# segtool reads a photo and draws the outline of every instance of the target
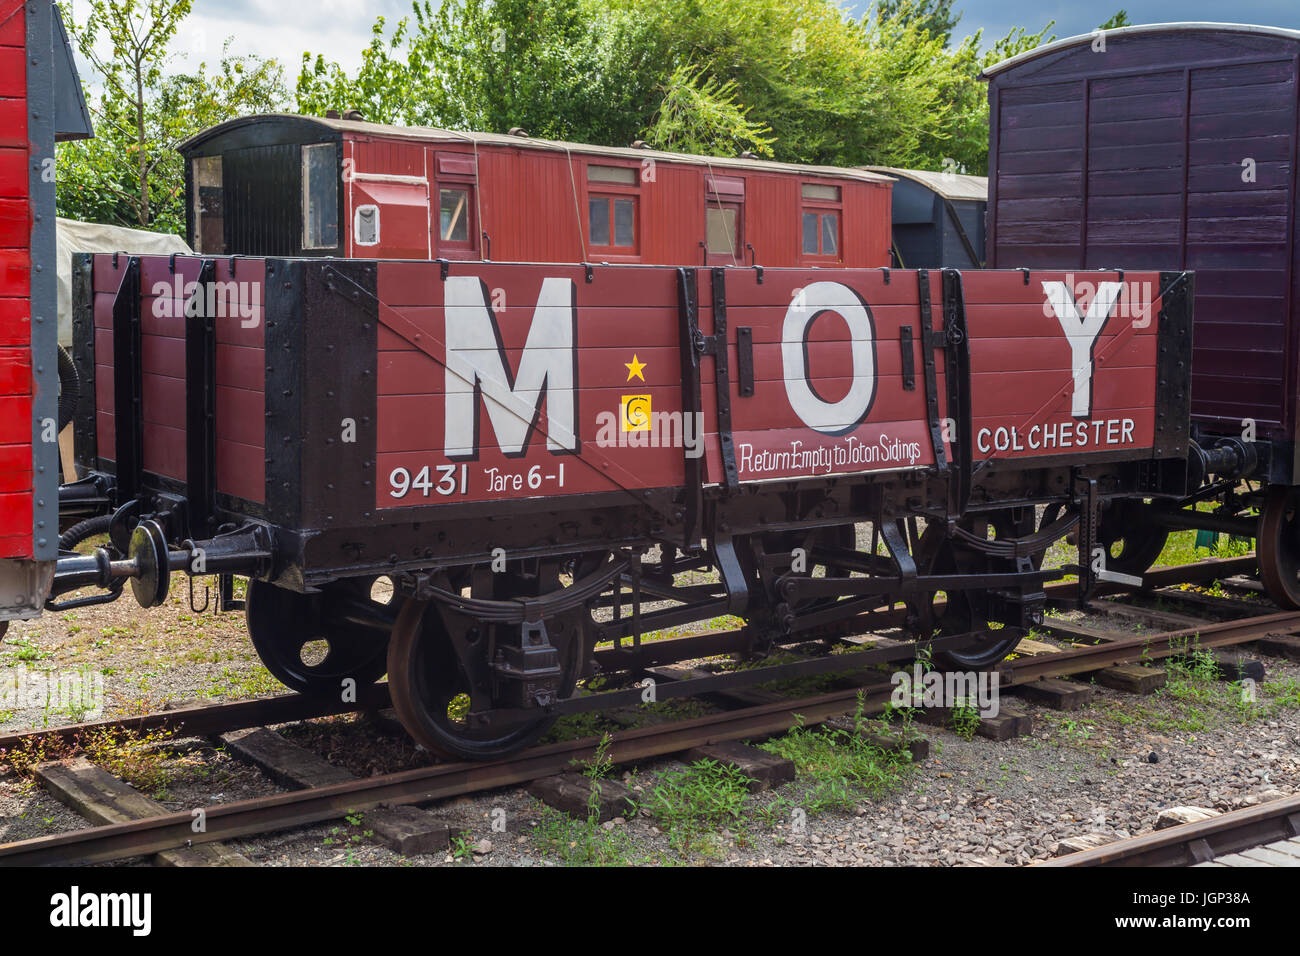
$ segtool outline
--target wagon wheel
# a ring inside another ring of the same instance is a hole
[[[343,693],[345,679],[354,679],[358,687],[373,683],[385,674],[387,639],[382,621],[391,614],[387,606],[370,598],[372,578],[336,582],[317,594],[300,594],[257,579],[249,580],[246,602],[246,621],[252,642],[266,668],[287,687],[312,696],[335,697]],[[376,624],[368,626],[360,621],[372,617]]]
[[[1163,551],[1170,531],[1156,524],[1152,519],[1154,511],[1163,506],[1155,503],[1147,504],[1136,501],[1119,500],[1112,502],[1102,515],[1097,532],[1098,544],[1105,549],[1105,570],[1141,578]],[[1080,555],[1081,561],[1091,561],[1091,555]]]
[[[479,719],[495,708],[509,708],[499,698],[503,678],[492,668],[499,640],[517,640],[522,623],[482,620],[435,600],[410,600],[404,604],[392,629],[388,654],[389,687],[396,714],[413,738],[431,752],[455,759],[484,760],[508,755],[538,740],[557,720],[540,710],[513,720],[499,713],[490,722]],[[560,561],[523,562],[497,574],[480,573],[467,575],[472,599],[497,600],[554,597],[565,588],[561,574],[597,571],[610,555],[591,551]],[[560,673],[555,690],[557,700],[572,695],[584,657],[594,639],[590,600],[543,619],[548,639],[557,651]]]
[[[1259,522],[1256,546],[1260,576],[1270,598],[1283,609],[1300,609],[1300,511],[1297,507],[1296,489],[1281,485],[1270,485]]]
[[[982,633],[976,642],[960,649],[936,652],[934,659],[937,665],[947,670],[986,670],[998,664],[1019,644],[1021,637],[1018,629],[1007,628],[992,619],[988,592],[982,589],[946,592],[942,605],[934,594],[923,597],[918,616],[924,624],[918,640],[974,632]],[[917,547],[915,559],[918,569],[926,574],[978,573],[1014,568],[1010,561],[1000,561],[957,543],[940,523],[933,523],[926,528]],[[991,523],[995,539],[1021,536],[1032,532],[1034,521],[1033,509],[1026,509],[1026,515],[1014,522],[1009,514],[1000,514],[990,522],[982,519],[968,522],[967,530],[986,536]],[[1036,555],[1036,563],[1041,563],[1042,557]]]
[[[480,760],[506,756],[538,740],[554,723],[557,718],[543,714],[517,722],[494,721],[483,725],[470,721],[469,710],[490,707],[491,701],[476,693],[473,680],[462,663],[441,614],[431,600],[405,602],[393,630],[388,651],[389,688],[396,713],[410,735],[430,752],[454,759]],[[571,616],[568,626],[548,620],[548,635],[561,654],[560,698],[569,696],[575,686],[585,635],[564,635],[563,630],[582,631],[580,616]],[[488,644],[486,634],[474,643]]]

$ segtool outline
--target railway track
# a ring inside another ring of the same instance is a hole
[[[1045,867],[1224,866],[1300,866],[1300,795],[1204,819],[1071,854],[1038,864]]]
[[[489,762],[445,762],[417,769],[351,780],[204,808],[204,830],[196,832],[191,811],[175,812],[0,845],[0,866],[96,863],[151,854],[308,825],[383,806],[416,805],[524,783],[571,770],[594,756],[599,740],[588,738],[536,747],[511,758]],[[1201,649],[1220,648],[1300,632],[1300,612],[1272,612],[1141,635],[1099,631],[1095,642],[1006,661],[997,668],[1001,687],[1012,689],[1185,654],[1193,642]],[[853,711],[861,694],[865,713],[879,713],[889,701],[895,687],[882,679],[823,694],[749,706],[691,719],[613,733],[607,754],[615,764],[632,764],[716,743],[784,733],[800,719],[808,726]],[[293,695],[191,708],[1,736],[0,749],[48,740],[75,741],[79,735],[98,730],[176,730],[188,736],[213,736],[235,730],[381,708],[388,705],[387,687],[382,683],[367,689],[354,705]],[[1230,559],[1165,570],[1151,583],[1160,586],[1192,576],[1204,581],[1248,568],[1251,559]],[[720,675],[670,681],[675,697],[716,691]],[[1257,606],[1224,601],[1218,611],[1245,613]],[[1051,598],[1068,601],[1071,584],[1051,588]],[[807,661],[809,674],[827,670],[825,659]],[[880,653],[880,660],[903,661],[898,647]]]

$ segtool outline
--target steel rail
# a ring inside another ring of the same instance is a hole
[[[0,751],[12,750],[38,741],[58,739],[66,743],[95,732],[170,730],[183,729],[195,735],[208,735],[233,730],[383,708],[391,705],[386,682],[358,688],[358,701],[354,703],[293,693],[207,705],[199,705],[126,717],[114,718],[0,735]]]
[[[1227,622],[1209,623],[1202,627],[1188,628],[1092,645],[1077,645],[1067,650],[1004,662],[997,667],[1001,685],[1023,684],[1044,677],[1056,677],[1099,670],[1109,665],[1176,656],[1200,648],[1212,648],[1248,642],[1276,632],[1287,633],[1300,630],[1300,611],[1276,613]]]
[[[1187,866],[1212,860],[1217,857],[1300,836],[1300,794],[1204,820],[1180,825],[1035,864],[1050,867],[1154,866]]]
[[[418,804],[494,788],[516,785],[565,771],[595,754],[598,742],[594,737],[531,749],[508,759],[483,763],[450,763],[205,808],[201,811],[185,811],[0,845],[0,866],[81,865],[147,855],[182,846],[228,840],[331,820],[350,812],[363,812],[381,805]],[[667,755],[705,744],[785,732],[801,720],[806,726],[845,713],[863,693],[865,710],[881,709],[893,693],[893,684],[885,683],[752,707],[669,724],[638,728],[612,735],[609,756],[617,764]]]

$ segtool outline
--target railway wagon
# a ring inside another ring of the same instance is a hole
[[[47,0],[0,0],[0,635],[8,628],[8,621],[36,616],[43,605],[57,558],[59,462],[57,438],[58,380],[56,278],[54,266],[55,222],[53,166],[55,141],[90,136],[90,126],[67,39],[56,7]]]
[[[863,170],[795,165],[745,158],[704,157],[638,148],[612,148],[532,138],[519,131],[503,135],[387,125],[365,121],[348,112],[344,118],[271,114],[238,118],[208,129],[178,146],[185,162],[189,238],[194,251],[210,255],[301,256],[666,264],[872,267],[889,265],[890,177]]]
[[[1197,274],[1191,399],[1197,492],[1179,507],[1120,506],[1103,530],[1114,569],[1140,575],[1159,554],[1171,529],[1186,527],[1256,538],[1261,574],[1270,595],[1284,607],[1300,607],[1300,525],[1295,517],[1300,471],[1300,246],[1296,243],[1298,63],[1300,31],[1232,24],[1175,23],[1129,27],[1058,41],[988,68],[991,134],[987,261],[991,267],[1193,269]],[[1196,502],[1215,501],[1213,512],[1194,510]]]
[[[985,219],[988,189],[987,178],[948,171],[938,172],[881,166],[865,166],[861,168],[893,177],[891,254],[893,265],[908,268],[980,268],[985,264]]]
[[[52,608],[115,598],[126,583],[144,607],[163,602],[172,573],[250,577],[245,609],[251,638],[266,666],[290,688],[335,697],[386,674],[402,722],[426,748],[462,758],[490,758],[534,741],[558,715],[639,702],[642,689],[575,695],[577,681],[601,673],[615,686],[652,665],[728,652],[764,653],[776,646],[889,624],[930,645],[945,665],[968,670],[998,663],[1042,612],[1042,582],[1065,572],[1039,569],[1047,545],[1074,530],[1088,555],[1104,505],[1123,496],[1185,493],[1191,276],[1185,273],[1095,273],[1099,295],[1078,303],[1059,272],[787,269],[288,258],[137,257],[82,255],[75,270],[74,329],[95,370],[93,427],[78,431],[78,456],[113,506],[109,547],[59,559]],[[708,678],[707,689],[881,662],[888,652],[869,650]],[[730,613],[747,622],[736,631],[652,642],[647,634]],[[702,683],[663,686],[660,697],[700,692]],[[1077,567],[1085,595],[1096,578],[1089,560]]]

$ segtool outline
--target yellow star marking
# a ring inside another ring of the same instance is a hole
[[[640,363],[635,352],[631,363],[624,363],[629,370],[627,381],[630,381],[635,378],[645,381],[644,375],[642,374],[643,370],[646,366],[646,363]]]

